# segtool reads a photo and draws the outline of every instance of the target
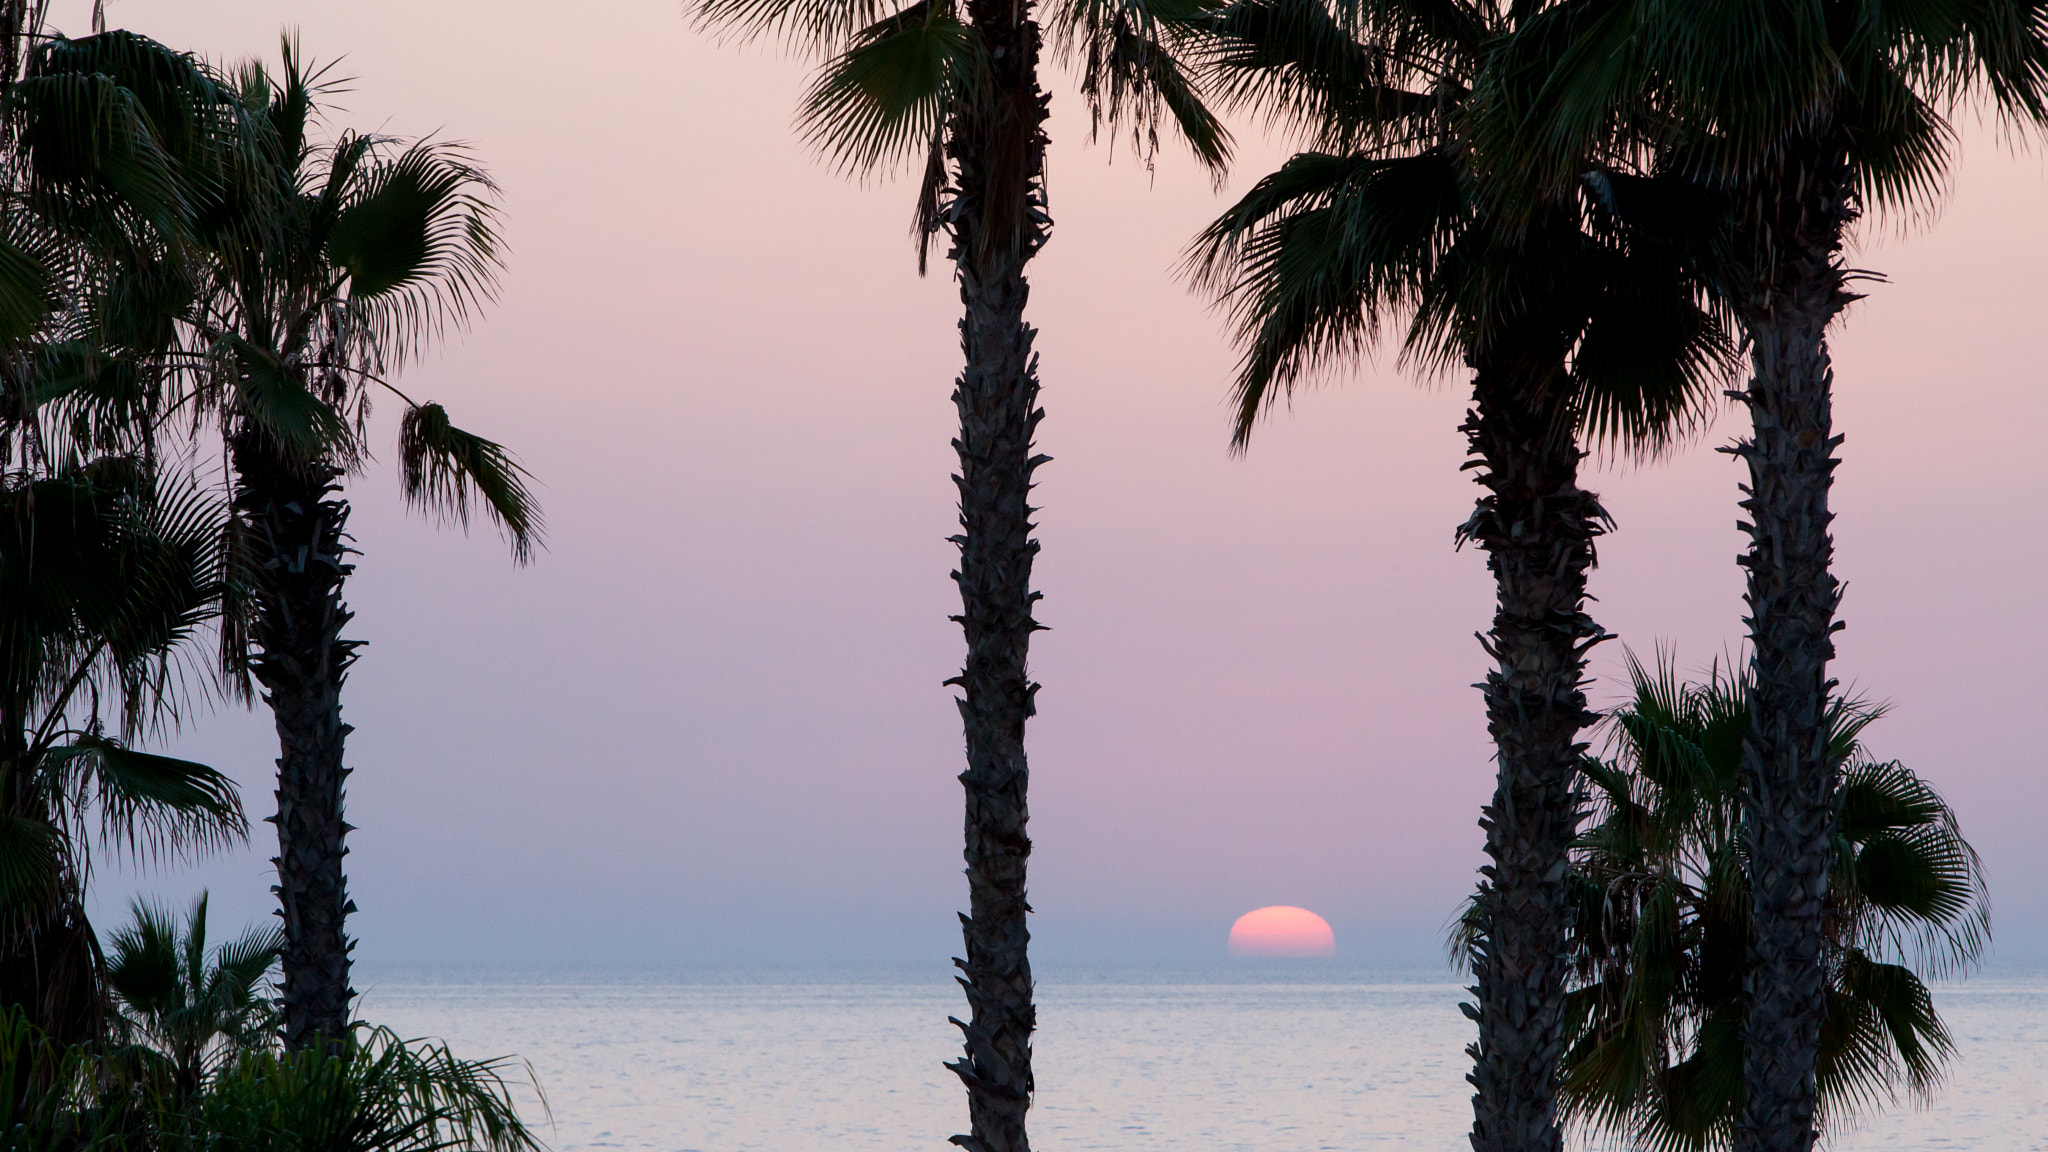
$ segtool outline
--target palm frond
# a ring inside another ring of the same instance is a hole
[[[0,917],[0,931],[5,929],[4,921],[13,919],[25,910],[34,910],[30,915],[40,915],[61,893],[66,870],[67,852],[61,831],[48,821],[16,814],[0,813],[0,908],[8,911]]]
[[[1197,286],[1208,290],[1228,309],[1244,352],[1235,388],[1237,415],[1233,444],[1242,450],[1257,419],[1302,382],[1367,350],[1385,318],[1417,303],[1427,283],[1470,219],[1454,162],[1442,152],[1432,152],[1386,160],[1312,153],[1300,154],[1258,184],[1196,239],[1185,267]]]
[[[1208,33],[1192,50],[1203,81],[1225,107],[1259,114],[1268,126],[1290,131],[1311,147],[1323,151],[1430,146],[1441,134],[1461,94],[1454,85],[1444,88],[1445,70],[1438,65],[1446,49],[1426,45],[1427,38],[1404,34],[1401,24],[1364,27],[1363,4],[1328,5],[1321,0],[1238,0],[1219,10],[1209,23]]]
[[[302,375],[286,365],[276,354],[237,335],[230,335],[226,342],[233,350],[237,370],[235,400],[241,413],[292,459],[306,460],[335,456],[353,457],[356,450],[354,433],[340,411],[312,389]]]
[[[402,422],[399,448],[402,490],[410,506],[467,527],[473,501],[480,501],[483,510],[508,537],[516,561],[526,564],[542,541],[543,526],[538,503],[526,483],[532,476],[501,445],[454,427],[440,404],[409,406]]]
[[[10,346],[36,333],[43,325],[45,317],[55,303],[51,297],[53,283],[49,270],[29,252],[5,238],[0,238],[0,343]]]
[[[1052,39],[1061,62],[1078,69],[1082,95],[1090,110],[1092,139],[1107,131],[1114,136],[1126,131],[1141,160],[1149,164],[1158,151],[1160,126],[1170,122],[1195,156],[1219,182],[1227,167],[1231,148],[1230,133],[1205,102],[1200,84],[1181,52],[1200,53],[1203,40],[1196,34],[1214,22],[1212,0],[1068,0],[1054,8],[1051,24]]]
[[[1844,880],[1860,944],[1906,960],[1937,977],[1947,977],[1971,968],[1989,945],[1991,932],[1989,892],[1978,853],[1962,836],[1953,812],[1932,787],[1900,763],[1862,760],[1850,763],[1842,784],[1839,834],[1853,861]]]
[[[30,157],[29,171],[43,212],[74,229],[87,227],[93,213],[132,211],[163,232],[175,234],[191,207],[177,162],[164,147],[139,95],[104,73],[57,73],[27,77],[11,86],[8,97],[19,109],[23,147]]]
[[[370,343],[393,364],[404,360],[451,323],[461,326],[494,297],[503,254],[497,231],[497,187],[458,144],[428,141],[412,145],[398,156],[385,162],[368,145],[360,149],[361,168],[330,167],[322,194],[336,197],[332,224],[326,235],[326,260],[348,274],[347,303],[352,317],[369,328]],[[349,157],[362,137],[345,137],[334,149],[336,157]]]
[[[206,765],[136,750],[108,737],[84,734],[46,754],[45,772],[67,783],[77,809],[95,808],[99,814],[101,843],[141,860],[167,855],[186,856],[226,847],[247,839],[248,825],[234,780]]]
[[[922,0],[856,32],[844,48],[820,68],[801,103],[797,124],[806,143],[844,171],[866,177],[921,158],[957,104],[976,85],[984,64],[979,36],[959,17],[951,0]]]
[[[900,0],[689,0],[684,13],[699,28],[743,41],[764,37],[779,40],[798,51],[829,57],[842,51],[861,32],[903,10]]]
[[[131,1008],[144,1013],[168,1013],[182,1006],[184,993],[183,958],[178,925],[170,912],[156,903],[138,898],[131,902],[129,923],[116,930],[107,943],[107,978],[110,989]]]
[[[478,1152],[544,1152],[536,1133],[519,1118],[506,1075],[511,1065],[507,1060],[470,1061],[455,1057],[445,1045],[423,1040],[404,1041],[388,1030],[359,1025],[347,1045],[336,1047],[316,1045],[292,1054],[251,1052],[217,1073],[201,1104],[200,1123],[232,1146],[311,1145],[339,1152],[432,1152],[443,1149],[472,1149]]]
[[[1583,434],[1593,443],[1653,459],[1704,430],[1742,366],[1726,319],[1702,290],[1689,283],[1685,271],[1656,251],[1625,248],[1604,248],[1583,267],[1579,298],[1585,305],[1585,327],[1571,358],[1571,374],[1577,387]]]

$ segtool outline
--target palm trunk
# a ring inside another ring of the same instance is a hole
[[[1745,744],[1744,836],[1749,850],[1752,930],[1745,982],[1744,1107],[1736,1141],[1739,1152],[1810,1152],[1815,1140],[1816,1064],[1825,1009],[1824,923],[1838,764],[1829,751],[1828,672],[1840,588],[1832,576],[1829,498],[1837,439],[1831,425],[1831,368],[1825,340],[1826,326],[1848,301],[1836,255],[1853,212],[1846,158],[1839,146],[1817,145],[1796,151],[1776,174],[1775,189],[1800,190],[1769,205],[1753,249],[1774,253],[1767,278],[1743,304],[1743,319],[1752,343],[1753,377],[1743,399],[1752,417],[1752,435],[1732,450],[1747,462],[1750,551],[1744,558],[1755,675],[1750,704],[1753,725]]]
[[[1593,722],[1582,688],[1586,651],[1605,635],[1584,611],[1587,577],[1606,515],[1594,495],[1576,485],[1580,458],[1568,384],[1558,372],[1517,372],[1509,365],[1480,363],[1475,376],[1475,405],[1463,426],[1486,493],[1458,536],[1484,548],[1499,597],[1492,630],[1481,642],[1496,662],[1482,687],[1497,758],[1497,789],[1481,820],[1489,859],[1478,898],[1484,928],[1475,961],[1478,1039],[1473,1047],[1474,1123],[1470,1139],[1474,1152],[1561,1152],[1562,1140],[1556,1109],[1570,903],[1566,882],[1568,852],[1584,810],[1577,778],[1582,728]]]
[[[340,471],[325,461],[294,461],[255,429],[243,429],[231,441],[237,480],[234,505],[247,533],[253,562],[261,574],[257,588],[253,671],[272,710],[282,753],[278,761],[276,886],[284,928],[281,1001],[286,1046],[297,1051],[320,1038],[345,1037],[352,997],[346,916],[355,910],[347,895],[343,862],[346,850],[344,741],[351,728],[342,722],[340,693],[357,644],[339,635],[352,616],[342,599],[343,582],[354,567],[345,561],[344,527],[350,507],[338,497]]]
[[[957,684],[966,745],[964,851],[971,909],[962,919],[965,959],[955,959],[971,1013],[963,1023],[965,1056],[948,1065],[967,1086],[971,1132],[951,1139],[970,1152],[1028,1152],[1026,1117],[1033,1089],[1030,1043],[1036,1019],[1028,947],[1026,869],[1029,853],[1025,725],[1036,709],[1026,661],[1034,622],[1030,574],[1036,550],[1028,501],[1035,466],[1031,443],[1038,420],[1034,330],[1022,319],[1028,293],[1024,267],[1044,242],[1047,227],[1042,186],[1045,102],[1035,77],[1039,34],[1024,5],[1001,0],[978,0],[969,10],[991,59],[992,90],[956,113],[947,146],[957,181],[948,211],[964,313],[960,326],[965,366],[952,395],[958,412],[960,566],[954,577],[961,593],[967,656]]]

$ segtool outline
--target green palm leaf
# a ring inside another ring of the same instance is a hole
[[[494,295],[501,245],[496,233],[495,185],[456,145],[428,142],[416,143],[388,162],[376,158],[373,140],[355,136],[337,143],[323,195],[339,198],[326,233],[327,260],[347,274],[349,306],[379,327],[379,340],[392,349],[411,349],[451,319],[460,325]]]
[[[1614,759],[1588,762],[1584,772],[1598,802],[1597,817],[1575,846],[1573,870],[1588,891],[1571,940],[1577,977],[1560,1068],[1562,1106],[1576,1123],[1654,1149],[1696,1152],[1730,1147],[1742,1099],[1743,982],[1750,913],[1740,809],[1742,741],[1749,725],[1742,679],[1718,672],[1706,685],[1684,684],[1667,652],[1652,667],[1628,656],[1634,699],[1610,717]],[[1859,737],[1882,709],[1838,699],[1833,723],[1844,766],[1837,866],[1830,888],[1829,987],[1818,1069],[1823,1123],[1891,1101],[1900,1086],[1924,1098],[1955,1051],[1921,976],[1955,974],[1976,961],[1989,937],[1988,904],[1979,863],[1938,794],[1902,764],[1865,758]]]
[[[481,502],[483,509],[510,539],[515,559],[524,564],[542,540],[542,522],[538,504],[527,485],[532,476],[500,445],[454,427],[440,404],[425,404],[408,408],[401,426],[400,449],[402,489],[409,504],[467,526],[473,499]]]
[[[44,770],[78,795],[81,809],[89,804],[99,811],[102,841],[138,856],[199,852],[225,847],[247,838],[248,827],[233,780],[206,765],[171,757],[141,752],[103,736],[83,735],[70,744],[47,752]]]
[[[797,123],[806,142],[846,171],[863,176],[920,158],[955,106],[977,84],[982,67],[980,41],[969,25],[961,22],[950,0],[923,0],[856,32],[845,49],[823,64],[802,101]]]
[[[1091,111],[1091,136],[1127,129],[1134,147],[1148,164],[1159,148],[1159,126],[1170,123],[1195,157],[1220,181],[1230,158],[1231,135],[1204,101],[1200,81],[1182,57],[1183,51],[1199,57],[1208,25],[1221,5],[1213,0],[1070,0],[1054,9],[1051,33],[1062,62],[1078,69],[1082,94]]]

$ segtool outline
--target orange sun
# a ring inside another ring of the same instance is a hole
[[[1228,950],[1230,955],[1248,957],[1334,957],[1334,935],[1330,926],[1322,917],[1305,909],[1292,906],[1269,906],[1249,912],[1235,920],[1229,935]]]

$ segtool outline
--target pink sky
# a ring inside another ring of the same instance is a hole
[[[352,874],[364,960],[943,957],[957,946],[959,733],[944,680],[960,659],[948,546],[956,293],[941,269],[920,282],[907,236],[911,190],[844,182],[806,156],[789,128],[804,69],[766,49],[723,49],[687,29],[675,0],[547,4],[115,0],[108,20],[219,58],[274,51],[282,25],[357,80],[337,125],[466,139],[503,184],[511,261],[501,305],[404,382],[516,449],[543,481],[551,551],[516,571],[488,535],[437,534],[401,514],[389,477],[393,424],[379,432],[380,470],[357,482],[356,635],[371,641],[350,683]],[[1426,960],[1479,860],[1476,814],[1492,773],[1477,692],[1492,596],[1481,555],[1450,548],[1475,492],[1460,473],[1461,382],[1421,389],[1384,366],[1300,399],[1231,460],[1223,399],[1233,360],[1216,317],[1169,275],[1184,242],[1226,203],[1177,156],[1146,169],[1085,142],[1079,99],[1054,78],[1053,241],[1032,275],[1044,381],[1041,559],[1040,714],[1032,729],[1036,934],[1047,957],[1219,955],[1233,919],[1262,904],[1300,904],[1328,918],[1348,956]],[[2048,798],[2037,733],[2044,683],[2048,386],[2039,269],[2048,263],[2041,158],[2013,158],[1973,131],[1944,218],[1933,227],[1873,229],[1857,259],[1891,276],[1851,313],[1838,338],[1838,571],[1848,584],[1838,675],[1895,706],[1869,739],[1942,787],[1989,865],[2003,960],[2048,958],[2048,848],[2036,829]],[[1621,530],[1602,544],[1594,616],[1641,652],[1668,641],[1691,668],[1731,649],[1741,636],[1735,463],[1712,451],[1741,427],[1732,415],[1673,463],[1594,478]],[[206,719],[179,746],[237,773],[257,814],[270,800],[267,716]],[[252,852],[143,885],[180,900],[204,883],[231,919],[267,912],[266,839]],[[1236,192],[1286,152],[1244,132]],[[1596,702],[1613,703],[1622,647],[1598,651]],[[82,29],[88,5],[69,3],[58,22]]]

